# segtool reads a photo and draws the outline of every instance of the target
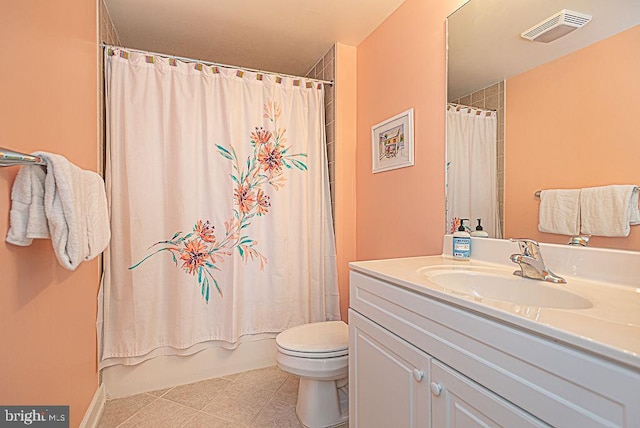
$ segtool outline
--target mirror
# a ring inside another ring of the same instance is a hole
[[[636,106],[640,91],[640,79],[636,78],[640,65],[640,2],[636,0],[533,0],[471,0],[448,18],[448,101],[497,110],[503,119],[503,125],[498,124],[498,187],[503,199],[500,211],[505,237],[525,237],[547,242],[567,244],[569,236],[538,232],[539,199],[534,195],[538,190],[592,187],[614,184],[640,184],[640,108]],[[587,24],[550,43],[535,42],[524,39],[520,35],[563,9],[593,16]],[[593,246],[640,251],[640,226],[632,226],[630,236],[623,238],[592,237],[589,245]]]

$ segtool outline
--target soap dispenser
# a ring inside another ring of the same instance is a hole
[[[469,220],[467,219],[460,219],[460,225],[457,230],[453,235],[453,258],[456,260],[460,260],[467,261],[470,259],[471,247],[471,237],[470,233],[466,231],[466,226],[465,228],[464,222]]]
[[[473,237],[487,238],[488,237],[488,233],[487,232],[483,230],[483,228],[481,224],[481,219],[477,219],[477,223],[478,223],[475,229],[470,235]]]

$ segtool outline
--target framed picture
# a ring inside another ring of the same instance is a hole
[[[414,165],[414,135],[413,110],[412,108],[371,127],[372,129],[372,172],[376,173]]]

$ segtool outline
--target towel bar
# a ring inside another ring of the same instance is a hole
[[[541,195],[541,191],[539,190],[534,193],[534,197],[540,199]],[[637,185],[636,188],[638,187]]]
[[[46,165],[46,163],[39,157],[15,151],[0,147],[0,167],[19,165]]]

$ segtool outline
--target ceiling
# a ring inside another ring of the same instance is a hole
[[[104,0],[121,42],[124,47],[199,59],[214,62],[294,75],[305,75],[336,41],[356,47],[405,0],[124,0]]]
[[[636,25],[640,24],[640,0],[531,0],[525,1],[503,0],[472,0],[448,18],[448,99],[452,100],[505,79],[562,56]],[[520,37],[521,33],[563,9],[592,15],[592,20],[583,27],[550,43],[531,42]]]

